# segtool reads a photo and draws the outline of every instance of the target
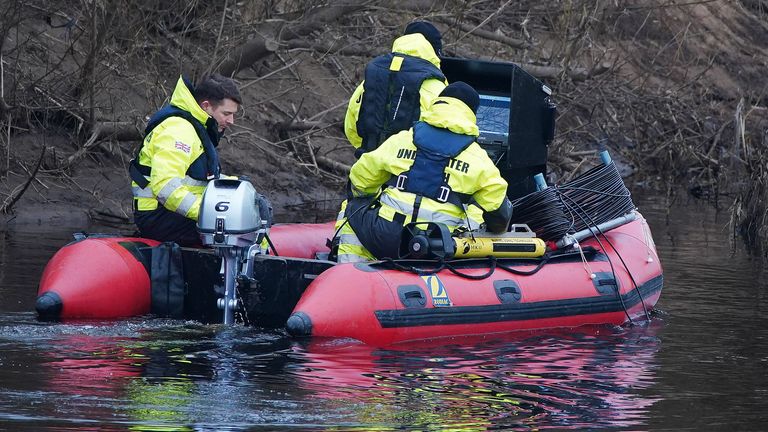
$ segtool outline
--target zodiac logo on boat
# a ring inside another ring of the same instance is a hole
[[[434,307],[443,307],[450,306],[452,304],[444,285],[437,275],[429,275],[427,276],[421,276],[430,292],[433,302]]]

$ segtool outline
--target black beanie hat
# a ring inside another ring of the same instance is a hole
[[[465,103],[474,113],[476,113],[479,105],[479,95],[476,90],[464,82],[460,81],[456,81],[447,86],[440,94],[440,96],[450,97],[458,99]]]
[[[404,32],[404,35],[418,33],[423,35],[432,46],[437,56],[442,56],[442,38],[438,29],[431,23],[424,21],[415,21],[408,24]]]

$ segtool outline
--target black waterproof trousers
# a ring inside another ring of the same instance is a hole
[[[140,236],[146,238],[152,239],[163,242],[172,241],[183,247],[194,247],[201,246],[201,240],[195,221],[160,206],[157,209],[149,211],[134,211],[134,221],[139,230]]]

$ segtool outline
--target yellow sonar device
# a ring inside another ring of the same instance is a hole
[[[546,251],[546,246],[543,240],[535,237],[535,233],[525,225],[513,225],[510,231],[502,234],[482,232],[483,231],[465,232],[453,237],[445,224],[429,222],[419,222],[406,225],[402,233],[399,254],[400,259],[425,259],[480,258],[492,256],[502,258],[533,258],[542,256]]]
[[[455,247],[454,258],[469,258],[486,257],[491,256],[505,258],[528,258],[539,257],[545,254],[546,246],[544,242],[541,238],[517,237],[453,237]]]

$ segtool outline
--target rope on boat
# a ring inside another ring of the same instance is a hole
[[[538,236],[546,241],[561,239],[566,234],[589,229],[601,248],[605,249],[600,238],[602,236],[614,251],[626,270],[638,294],[646,319],[651,320],[642,294],[628,266],[619,252],[605,235],[598,225],[625,215],[635,209],[630,193],[623,181],[614,163],[610,161],[593,168],[575,179],[562,185],[550,187],[528,195],[515,201],[513,218],[515,223],[527,223]],[[616,292],[629,322],[633,322],[616,282]],[[608,258],[614,280],[617,280],[613,262]],[[593,278],[591,271],[585,267],[585,271]]]
[[[635,209],[630,193],[623,181],[614,163],[610,161],[593,168],[575,179],[562,185],[549,187],[525,196],[513,202],[514,214],[514,223],[526,223],[538,236],[546,241],[558,240],[567,234],[589,229],[601,248],[605,250],[600,236],[611,246],[626,270],[638,294],[646,319],[650,322],[650,316],[637,283],[620,253],[605,235],[598,225],[625,215]],[[633,322],[616,282],[616,292],[629,322]],[[613,262],[608,258],[614,280],[617,280]],[[592,279],[594,276],[588,266],[586,260],[582,257],[587,272]]]

